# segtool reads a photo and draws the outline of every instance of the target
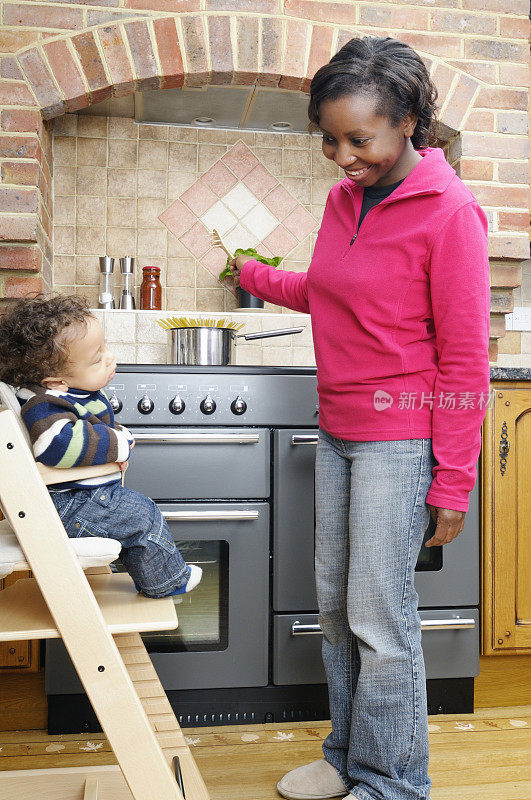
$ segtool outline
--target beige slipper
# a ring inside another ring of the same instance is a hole
[[[277,785],[277,790],[281,795],[289,800],[326,800],[337,797],[344,797],[346,788],[337,771],[325,758],[289,771]]]

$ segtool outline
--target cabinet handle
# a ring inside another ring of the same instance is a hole
[[[319,437],[317,434],[296,434],[291,436],[291,441],[292,445],[311,444],[317,444]]]
[[[510,447],[510,443],[508,439],[507,428],[507,424],[505,420],[502,425],[501,435],[500,439],[499,448],[500,470],[502,477],[505,473],[507,464],[507,457],[509,453]]]
[[[235,510],[233,511],[213,510],[211,511],[162,511],[163,517],[169,521],[226,521],[255,520],[259,518],[259,511],[241,511]]]
[[[421,626],[422,630],[449,630],[470,629],[474,629],[476,625],[474,618],[464,618],[462,619],[450,618],[448,619],[443,619],[421,620]]]
[[[475,620],[471,618],[451,618],[447,619],[441,619],[421,620],[421,626],[422,630],[449,630],[474,629],[476,624]],[[291,631],[291,636],[303,635],[322,634],[321,626],[317,623],[309,623],[307,624],[301,623],[297,620],[292,624]]]
[[[139,444],[147,443],[152,444],[253,444],[260,442],[260,434],[250,433],[201,433],[197,432],[185,433],[167,433],[163,434],[155,433],[134,433],[134,439]]]
[[[291,635],[294,636],[301,635],[322,634],[321,626],[317,623],[313,624],[304,624],[296,621],[292,624],[291,631]]]

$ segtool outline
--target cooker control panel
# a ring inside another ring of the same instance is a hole
[[[311,374],[296,375],[276,374],[228,374],[150,372],[126,371],[125,365],[117,371],[113,380],[105,390],[118,421],[125,425],[231,425],[242,424],[254,426],[269,425],[318,425],[316,376]]]

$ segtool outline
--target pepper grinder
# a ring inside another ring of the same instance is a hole
[[[115,309],[115,303],[111,283],[114,265],[114,258],[107,256],[99,257],[100,267],[100,290],[98,298],[98,307],[104,309]]]
[[[133,292],[134,257],[127,256],[120,258],[120,269],[122,276],[123,285],[119,305],[119,309],[135,309],[135,302]]]

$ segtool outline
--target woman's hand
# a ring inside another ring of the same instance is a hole
[[[250,260],[249,256],[240,254],[228,262],[231,269],[234,278],[239,281],[240,274],[244,264]]]
[[[116,462],[118,465],[121,471],[125,472],[127,469],[129,465],[129,462],[127,461],[123,461],[125,462]]]
[[[437,546],[441,546],[450,542],[463,530],[466,512],[459,511],[448,509],[439,508],[426,503],[430,511],[431,516],[437,524],[436,531],[432,538],[425,543],[425,547]]]

